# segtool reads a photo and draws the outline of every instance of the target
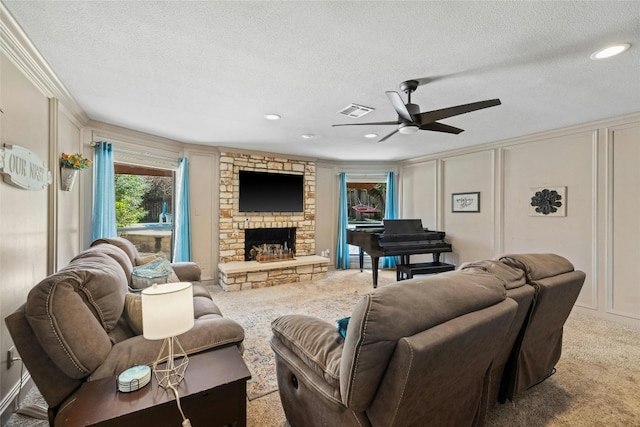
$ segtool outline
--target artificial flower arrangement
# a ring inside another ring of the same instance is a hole
[[[74,154],[70,154],[62,153],[60,160],[60,165],[62,168],[75,169],[83,169],[91,167],[92,161],[89,159],[84,158],[82,154],[78,153]]]

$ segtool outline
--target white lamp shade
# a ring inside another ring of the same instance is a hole
[[[141,292],[143,331],[144,338],[151,340],[157,340],[177,336],[191,329],[194,324],[194,313],[192,284],[187,282],[177,282],[148,287]]]

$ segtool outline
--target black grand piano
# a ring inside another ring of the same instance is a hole
[[[359,246],[359,265],[361,272],[363,268],[363,251],[371,256],[373,275],[373,287],[377,288],[379,258],[386,256],[400,256],[397,272],[398,281],[403,271],[411,273],[409,257],[415,254],[433,254],[433,263],[421,263],[420,273],[436,273],[456,269],[453,265],[440,262],[440,253],[453,251],[451,245],[444,240],[445,233],[438,231],[430,231],[422,227],[421,219],[398,219],[394,220],[384,219],[382,227],[375,225],[358,224],[351,228],[347,229],[346,240],[349,245]]]

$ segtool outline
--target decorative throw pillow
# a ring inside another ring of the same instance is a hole
[[[346,318],[338,319],[337,322],[337,326],[338,332],[343,336],[341,337],[346,337],[347,330],[350,317],[344,317]]]
[[[135,260],[135,265],[138,266],[144,265],[149,263],[155,260],[160,258],[164,258],[164,255],[153,254],[145,257],[136,257]]]
[[[154,284],[161,284],[174,282],[178,282],[179,280],[168,261],[163,258],[157,258],[146,264],[134,267],[132,274],[132,287],[135,289],[143,289]]]
[[[128,293],[125,295],[124,316],[126,321],[133,332],[137,335],[141,335],[143,332],[142,316],[141,295],[139,294]]]

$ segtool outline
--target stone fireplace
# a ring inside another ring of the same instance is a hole
[[[255,154],[231,152],[222,152],[220,156],[220,193],[219,248],[218,283],[225,290],[231,291],[256,288],[281,284],[313,280],[326,277],[329,259],[315,255],[315,206],[316,167],[313,161]],[[302,212],[239,212],[239,172],[242,170],[274,173],[301,174],[304,178],[304,207]],[[265,262],[252,261],[250,253],[253,245],[247,247],[247,240],[255,239],[251,235],[259,229],[269,234],[271,229],[285,229],[288,241],[279,237],[260,237],[262,244],[283,246],[286,241],[287,249],[291,249],[290,258],[278,259],[269,259]]]
[[[254,154],[223,152],[220,158],[220,219],[219,224],[220,262],[224,263],[234,261],[246,261],[245,246],[245,230],[272,228],[295,228],[295,256],[306,256],[315,255],[315,163],[307,161],[274,157],[267,157]],[[239,212],[239,170],[245,170],[275,173],[300,174],[304,176],[304,212]]]
[[[295,254],[295,247],[296,227],[288,227],[286,228],[269,228],[245,229],[245,261],[249,261],[256,260],[257,255],[272,255],[276,259],[284,259],[289,258],[288,254]]]

